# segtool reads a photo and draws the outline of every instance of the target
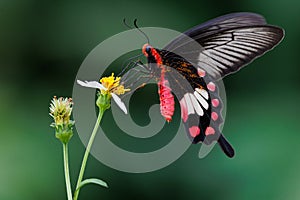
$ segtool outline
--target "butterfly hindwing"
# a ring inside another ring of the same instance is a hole
[[[168,52],[164,51],[160,51],[160,54],[165,62],[164,65],[173,68],[168,70],[165,75],[172,89],[172,91],[178,99],[181,109],[181,117],[188,135],[192,142],[195,143],[203,142],[206,144],[210,144],[214,141],[222,141],[226,141],[222,135],[220,129],[220,127],[223,122],[222,113],[222,102],[219,96],[217,85],[212,80],[210,76],[206,75],[202,69],[197,68],[188,62],[178,56],[173,56],[168,59],[164,57]],[[234,155],[233,147],[227,142],[222,144],[222,150],[231,149],[231,152],[224,152],[231,157]]]

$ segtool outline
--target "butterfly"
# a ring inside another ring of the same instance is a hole
[[[279,27],[267,24],[265,19],[260,15],[253,13],[232,13],[208,21],[192,28],[173,40],[162,49],[155,48],[148,43],[143,46],[142,51],[146,57],[149,65],[149,70],[157,77],[158,83],[158,91],[160,98],[160,110],[162,115],[167,121],[171,121],[174,113],[174,93],[179,101],[181,110],[181,117],[188,135],[193,143],[197,143],[202,142],[209,145],[216,140],[221,148],[228,157],[233,157],[235,153],[233,148],[221,132],[220,127],[224,120],[221,113],[223,105],[215,82],[227,75],[237,71],[255,59],[276,46],[284,38],[284,30]]]

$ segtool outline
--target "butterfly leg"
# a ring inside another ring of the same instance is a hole
[[[137,62],[139,61],[131,61],[135,59],[136,59],[141,56],[143,55],[141,54],[136,56],[135,56],[128,59],[123,62],[122,66],[126,66],[124,67],[122,67],[122,71],[117,75],[119,76],[123,76],[126,70],[130,68],[133,63],[133,66],[131,67],[135,67]],[[128,63],[125,65],[125,64],[127,61]]]
[[[127,86],[125,87],[127,88],[131,88],[135,86],[135,84],[136,86],[138,82],[144,82],[142,84],[138,84],[138,86],[137,86],[133,89],[122,96],[122,98],[128,95],[141,88],[145,86],[147,82],[149,82],[154,76],[150,74],[143,76],[139,76],[136,80]],[[143,81],[142,80],[142,79],[146,79]]]

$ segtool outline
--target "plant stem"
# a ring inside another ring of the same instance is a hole
[[[90,151],[91,148],[96,135],[98,129],[104,112],[106,110],[102,109],[99,109],[99,112],[97,120],[90,138],[87,146],[86,149],[83,159],[79,175],[77,183],[75,190],[74,196],[74,200],[77,200],[79,193],[80,189],[79,187],[83,177],[87,161]]]
[[[66,184],[67,196],[68,200],[72,200],[72,194],[70,180],[69,170],[68,155],[68,145],[67,143],[63,143],[63,151],[64,163],[65,179]]]

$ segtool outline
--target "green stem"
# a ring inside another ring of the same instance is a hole
[[[79,175],[75,191],[74,196],[74,200],[77,200],[79,193],[80,189],[79,187],[81,182],[83,178],[84,173],[87,161],[90,151],[91,148],[96,135],[98,129],[103,115],[105,110],[106,109],[99,109],[99,112],[97,120],[90,138],[87,146],[86,149],[83,159]]]
[[[67,143],[63,143],[63,149],[64,163],[65,179],[66,184],[67,196],[68,200],[72,200],[72,194],[70,180],[69,170],[68,155],[68,145]]]

